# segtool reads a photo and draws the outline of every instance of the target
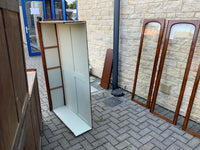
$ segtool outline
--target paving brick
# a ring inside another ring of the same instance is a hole
[[[173,131],[174,132],[175,132],[180,135],[182,135],[186,132],[174,126],[170,126],[169,129]]]
[[[138,148],[142,146],[143,144],[134,138],[132,137],[131,136],[128,140],[132,145]]]
[[[141,138],[141,135],[140,135],[136,132],[132,130],[128,131],[128,133],[129,134],[133,137],[138,140],[139,139]]]
[[[122,134],[129,131],[130,130],[129,126],[125,126],[116,131],[120,134]]]
[[[60,146],[56,147],[55,146],[54,150],[62,150],[64,149]]]
[[[130,123],[126,120],[121,122],[117,125],[122,128],[123,127],[128,125]]]
[[[138,132],[142,129],[140,129],[135,125],[131,124],[127,125],[131,128],[130,129],[136,132]]]
[[[116,144],[116,148],[120,150],[123,149],[129,145],[130,143],[126,141],[124,141],[122,142],[117,145]]]
[[[41,140],[42,144],[42,146],[46,146],[45,145],[49,144],[45,136],[42,136]]]
[[[178,140],[173,137],[169,137],[165,139],[162,143],[166,145],[168,147],[172,144],[176,142],[174,141]]]
[[[147,134],[148,135],[143,136],[139,141],[143,144],[144,144],[150,141],[153,137],[152,136]]]
[[[81,145],[87,150],[93,150],[93,148],[91,144],[86,140],[85,140],[81,142]]]
[[[165,139],[166,138],[172,135],[173,133],[174,132],[168,129],[166,130],[162,133],[161,132],[161,137],[162,135]]]
[[[183,149],[186,150],[192,150],[192,148],[191,148],[184,143],[178,140],[174,143]]]
[[[63,134],[58,134],[60,135],[54,136],[48,139],[48,140],[50,143],[56,141],[57,141],[65,136],[61,135]]]
[[[158,134],[152,131],[152,132],[149,133],[149,135],[150,135],[161,142],[162,140],[163,142],[164,138]]]
[[[123,133],[125,134],[120,134],[122,135],[118,136],[117,139],[120,143],[121,142],[128,138],[129,136],[130,138],[130,135],[126,133]]]
[[[53,131],[53,134],[56,135],[66,132],[70,132],[69,131],[65,126],[64,128],[58,129],[55,131]]]
[[[183,136],[184,137],[189,140],[193,138],[194,136],[186,132],[185,132]]]
[[[166,149],[167,147],[162,143],[155,139],[153,139],[152,138],[151,143],[158,147],[162,150]]]
[[[44,150],[52,150],[59,145],[58,144],[57,142],[52,142],[54,143],[51,143],[47,145],[42,148]]]
[[[149,128],[149,129],[157,133],[158,134],[160,134],[162,131],[163,133],[163,131],[156,127],[152,125],[151,125],[147,127]]]
[[[167,149],[168,150],[179,150],[181,148],[175,144],[170,145]]]
[[[99,138],[101,139],[96,139],[96,141],[92,143],[92,145],[94,148],[95,149],[100,146],[106,143],[107,141],[106,142],[105,138]]]
[[[144,116],[142,117],[137,120],[139,123],[146,122],[147,118],[148,117]]]
[[[177,139],[184,143],[187,143],[189,141],[187,139],[180,135],[176,133],[173,133],[172,136]]]
[[[48,130],[44,130],[43,133],[46,137],[47,139],[53,137],[53,135],[51,131],[49,130],[51,129],[46,129]]]
[[[195,148],[199,143],[200,145],[200,139],[194,138],[192,139],[186,144],[192,148]]]
[[[105,146],[104,147],[108,150],[116,150],[115,146],[114,148],[112,144],[108,143],[107,143],[103,145]]]
[[[104,137],[109,133],[106,131],[102,131],[104,132],[101,132],[95,135],[95,138],[100,138]]]
[[[138,133],[142,136],[144,136],[150,132],[152,131],[148,128],[146,128],[142,130]]]
[[[77,150],[81,149],[82,145],[81,147],[80,143],[77,143],[77,144],[67,149],[70,150]]]
[[[154,149],[155,145],[149,142],[143,145],[143,146],[138,149],[141,150],[152,150],[153,147]]]
[[[83,136],[79,136],[75,138],[74,139],[69,141],[70,144],[73,145],[79,143],[84,140],[84,137]]]
[[[92,142],[96,140],[95,139],[94,136],[90,135],[92,134],[86,133],[83,135],[88,141]]]
[[[141,129],[143,129],[149,126],[150,124],[148,122],[144,122],[140,124],[137,126]]]
[[[59,145],[63,146],[62,147],[62,148],[67,149],[69,146],[70,148],[70,145],[68,141],[64,138],[58,140]]]
[[[105,137],[108,141],[109,142],[113,145],[115,145],[119,143],[117,140],[110,135],[108,135]]]
[[[157,147],[153,147],[155,148],[152,148],[152,150],[161,150],[161,149]]]
[[[108,123],[108,124],[112,129],[117,130],[119,129],[119,126],[118,126],[112,122]]]

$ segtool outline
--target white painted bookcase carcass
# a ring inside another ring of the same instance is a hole
[[[57,117],[77,136],[83,133],[92,129],[92,122],[91,99],[90,86],[89,77],[88,52],[87,41],[86,22],[82,21],[41,21],[37,23],[37,25],[39,38],[44,70],[48,96],[49,106],[50,110],[54,112]]]

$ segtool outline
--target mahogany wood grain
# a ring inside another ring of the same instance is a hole
[[[110,80],[112,71],[113,59],[113,49],[107,49],[105,60],[104,65],[102,76],[100,86],[105,89],[109,89]]]

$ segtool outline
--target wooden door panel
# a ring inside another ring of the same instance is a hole
[[[17,109],[15,103],[14,88],[13,90],[12,76],[10,68],[9,57],[7,49],[7,45],[5,35],[4,27],[3,22],[2,11],[0,8],[0,46],[1,44],[0,53],[0,92],[0,121],[0,138],[1,136],[0,145],[0,149],[5,150],[10,149],[14,138],[18,123]]]
[[[7,11],[5,10],[3,14],[4,14],[5,22],[5,28],[7,40],[9,54],[10,60],[11,68],[13,79],[14,88],[15,92],[16,101],[18,109],[19,117],[20,117],[22,110],[22,106],[23,108],[24,101],[28,94],[28,90],[27,86],[25,68],[24,55],[22,42],[21,35],[21,31],[18,13],[11,11]]]

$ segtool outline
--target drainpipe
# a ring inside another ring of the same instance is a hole
[[[117,97],[122,96],[124,95],[122,91],[118,86],[118,63],[119,47],[119,29],[120,13],[120,0],[114,0],[114,27],[113,44],[113,86],[111,94]]]

